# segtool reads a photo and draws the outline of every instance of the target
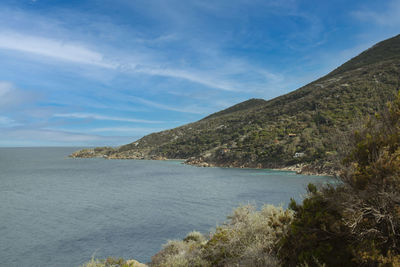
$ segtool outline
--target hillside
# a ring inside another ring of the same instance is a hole
[[[344,64],[327,75],[288,94],[267,101],[259,99],[251,99],[206,117],[202,120],[173,129],[147,135],[139,140],[115,149],[109,148],[88,149],[74,153],[71,157],[96,157],[140,159],[187,159],[187,163],[206,166],[256,167],[261,168],[279,168],[299,164],[303,166],[324,166],[318,172],[332,171],[335,165],[333,161],[339,152],[338,140],[366,115],[375,113],[383,107],[386,102],[393,99],[400,85],[400,35],[379,43]]]

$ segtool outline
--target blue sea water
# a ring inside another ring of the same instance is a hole
[[[202,168],[185,165],[178,161],[114,160],[94,159],[73,159],[66,157],[78,148],[0,148],[0,266],[78,266],[89,260],[93,255],[97,258],[104,258],[108,256],[131,258],[147,263],[168,239],[182,239],[186,233],[195,230],[206,233],[212,230],[217,224],[222,223],[235,207],[241,204],[254,204],[259,207],[265,203],[286,206],[290,198],[301,199],[308,183],[323,183],[331,181],[328,177],[307,176],[297,175],[292,172],[282,172],[269,170],[214,168]]]

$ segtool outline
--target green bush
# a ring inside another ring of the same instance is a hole
[[[318,266],[322,263],[328,266],[352,266],[356,265],[351,262],[352,254],[346,226],[342,222],[341,207],[335,204],[338,190],[332,187],[324,188],[323,191],[318,191],[314,185],[310,184],[308,187],[309,195],[303,201],[301,205],[292,200],[289,207],[295,211],[294,219],[291,224],[287,235],[281,239],[280,244],[279,257],[284,266],[297,266],[300,264],[305,264],[309,266]]]
[[[296,266],[300,264],[315,266],[322,264],[329,266],[399,266],[400,254],[400,93],[396,100],[389,104],[387,109],[374,117],[369,119],[363,129],[354,133],[354,147],[345,159],[342,173],[340,177],[342,183],[335,187],[327,186],[318,191],[314,185],[309,186],[309,196],[299,205],[292,201],[289,207],[295,211],[295,215],[287,235],[281,238],[279,256],[284,266]]]
[[[356,147],[345,160],[345,170],[342,175],[342,179],[348,192],[343,205],[343,213],[344,221],[348,227],[354,240],[358,241],[358,247],[357,260],[362,264],[374,262],[387,265],[388,258],[394,262],[399,259],[400,249],[400,92],[397,99],[388,105],[387,110],[370,119],[363,131],[355,133]]]

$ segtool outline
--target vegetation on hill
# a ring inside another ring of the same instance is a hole
[[[377,44],[327,75],[295,91],[268,101],[257,99],[252,99],[211,115],[199,121],[176,128],[148,135],[135,142],[116,148],[100,148],[96,150],[86,150],[74,153],[72,157],[91,157],[98,156],[110,158],[155,159],[187,159],[187,163],[205,166],[220,166],[277,168],[299,164],[311,170],[318,167],[317,172],[338,172],[337,160],[339,151],[337,145],[343,135],[352,131],[354,124],[367,115],[372,115],[381,109],[388,100],[392,100],[400,86],[400,35]]]

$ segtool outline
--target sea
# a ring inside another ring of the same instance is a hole
[[[334,182],[332,178],[327,177],[298,175],[293,172],[258,169],[218,168],[203,168],[186,165],[179,161],[119,160],[93,159],[74,159],[67,156],[79,148],[45,147],[47,148],[0,148],[0,266],[79,266],[93,258],[121,257],[146,263],[169,240],[184,238],[187,233],[195,230],[207,234],[213,231],[216,225],[223,223],[236,206],[251,204],[259,208],[264,204],[271,204],[287,207],[291,197],[299,201],[305,196],[307,183],[321,184]]]

